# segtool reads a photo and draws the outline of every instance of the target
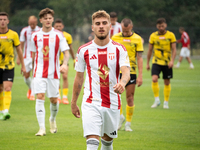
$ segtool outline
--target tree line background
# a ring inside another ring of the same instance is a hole
[[[156,30],[155,25],[156,21],[159,17],[163,17],[167,19],[168,28],[175,32],[176,36],[180,37],[180,34],[178,32],[178,27],[182,26],[185,27],[190,36],[192,41],[194,44],[199,43],[200,39],[199,35],[200,33],[200,0],[0,0],[0,11],[6,11],[10,16],[10,22],[9,26],[16,27],[20,27],[27,26],[27,20],[30,15],[34,15],[38,17],[39,11],[44,8],[49,7],[55,11],[55,18],[59,18],[63,19],[65,25],[68,29],[71,34],[80,32],[77,30],[82,27],[86,24],[91,24],[91,16],[95,11],[103,9],[109,12],[113,11],[117,12],[119,22],[126,17],[132,19],[135,28],[140,31],[146,42],[147,42],[149,36],[152,31]]]

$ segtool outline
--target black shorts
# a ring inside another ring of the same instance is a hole
[[[1,69],[0,67],[0,84],[2,84],[4,80],[5,81],[9,81],[13,82],[14,80],[14,68],[10,70],[6,69]]]
[[[125,85],[127,86],[131,84],[136,84],[136,78],[137,78],[136,74],[130,74],[130,79],[128,83]],[[120,78],[121,80],[122,73],[120,73]]]
[[[171,67],[169,70],[168,66],[164,66],[155,64],[152,65],[151,75],[158,75],[156,76],[161,77],[159,75],[161,71],[163,75],[163,79],[169,79],[173,78],[173,71]]]

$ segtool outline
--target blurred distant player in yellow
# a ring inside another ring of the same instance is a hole
[[[121,21],[122,30],[123,31],[119,33],[114,35],[111,39],[125,46],[127,50],[130,62],[130,68],[131,66],[130,75],[130,79],[125,88],[126,88],[126,99],[127,103],[126,108],[126,118],[125,131],[132,131],[131,126],[131,122],[135,106],[134,104],[134,100],[135,84],[139,84],[137,85],[140,86],[142,85],[142,78],[143,60],[142,55],[144,48],[143,50],[142,38],[137,34],[132,31],[133,25],[132,21],[130,19],[126,18]],[[123,115],[122,111],[122,107],[121,106],[120,113],[120,121],[119,123],[118,130],[121,128],[122,124],[125,120],[125,118]],[[136,68],[138,65],[138,77],[136,77]],[[136,56],[137,58],[137,66],[136,63]]]
[[[72,41],[73,43],[72,36],[70,34],[64,31],[63,32],[64,26],[63,21],[60,19],[56,19],[54,24],[54,28],[62,32],[64,36],[65,37],[70,49],[69,51],[74,61],[74,66],[75,64],[75,57],[72,46]],[[66,72],[62,74],[63,78],[63,89],[62,94],[63,92],[62,101],[61,98],[61,86],[59,89],[59,95],[58,100],[60,104],[62,102],[64,104],[69,104],[68,97],[67,99],[68,91],[68,68]],[[63,53],[60,53],[60,59],[59,57],[60,65],[64,64],[63,63],[63,57],[64,59]]]
[[[159,31],[154,32],[150,35],[149,42],[149,47],[147,55],[147,64],[146,69],[150,71],[150,67],[149,62],[152,54],[152,50],[154,49],[154,53],[152,63],[152,68],[151,72],[152,78],[152,87],[155,99],[155,101],[151,108],[155,108],[160,105],[159,93],[159,89],[158,80],[160,72],[162,72],[164,81],[164,103],[163,107],[164,109],[168,109],[169,108],[168,103],[169,98],[171,89],[170,80],[173,76],[172,68],[174,64],[174,60],[176,56],[176,38],[174,34],[175,33],[169,32],[171,31],[166,30],[167,26],[166,20],[163,18],[159,18],[157,21],[156,26],[158,30]]]
[[[9,110],[11,102],[12,97],[11,96],[11,89],[13,84],[14,78],[14,69],[15,65],[14,60],[14,47],[16,47],[17,53],[19,57],[19,59],[21,63],[21,72],[26,73],[26,71],[23,59],[22,51],[20,45],[20,41],[18,35],[15,31],[8,29],[9,20],[8,18],[8,14],[5,12],[0,12],[0,120],[5,120],[10,118]]]
[[[186,57],[187,60],[190,65],[190,69],[194,69],[194,66],[190,58],[190,40],[189,36],[183,27],[181,27],[180,26],[179,31],[181,34],[181,39],[177,40],[177,43],[182,43],[182,46],[180,54],[179,60],[176,65],[175,67],[178,68],[180,67],[180,64],[184,56],[185,57]]]
[[[29,26],[23,28],[20,34],[20,43],[21,47],[24,51],[23,52],[24,61],[26,69],[26,73],[24,75],[24,80],[27,85],[29,89],[27,93],[27,98],[31,100],[35,100],[35,97],[32,89],[30,73],[32,69],[32,60],[31,43],[31,34],[36,31],[40,29],[41,28],[37,26],[38,20],[37,22],[37,17],[33,16],[30,16],[28,20],[28,22]],[[20,62],[19,57],[17,57],[17,63],[19,66]]]
[[[109,32],[110,38],[114,35],[121,32],[122,30],[121,24],[118,22],[117,23],[118,18],[117,17],[117,13],[115,12],[110,12],[110,19],[112,27],[111,28]]]

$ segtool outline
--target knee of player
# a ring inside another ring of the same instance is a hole
[[[45,98],[45,94],[43,93],[38,93],[36,96],[37,100],[38,99],[44,100]]]

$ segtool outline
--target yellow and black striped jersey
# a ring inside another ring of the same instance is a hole
[[[138,34],[134,33],[130,36],[128,37],[124,37],[121,31],[120,33],[116,34],[113,37],[112,35],[112,40],[121,44],[124,45],[128,53],[130,64],[131,69],[130,72],[132,74],[136,74],[136,53],[139,51],[143,52],[144,51],[143,46],[142,39]]]
[[[14,47],[16,47],[20,45],[20,42],[18,34],[14,31],[9,29],[7,33],[0,33],[0,68],[3,69],[9,69],[9,70],[13,68],[14,68],[15,65],[14,60]]]
[[[68,44],[68,45],[72,44],[73,40],[71,35],[68,33],[64,31],[63,30],[63,34],[66,39],[66,40]],[[64,56],[62,52],[60,52],[60,56],[59,58],[60,66],[63,62]]]
[[[153,64],[164,65],[168,65],[169,61],[170,63],[171,57],[171,44],[175,42],[176,42],[176,38],[174,34],[175,33],[173,33],[169,31],[165,31],[167,32],[163,35],[159,35],[158,32],[158,31],[151,33],[149,40],[149,43],[153,45],[154,52],[152,62]]]

